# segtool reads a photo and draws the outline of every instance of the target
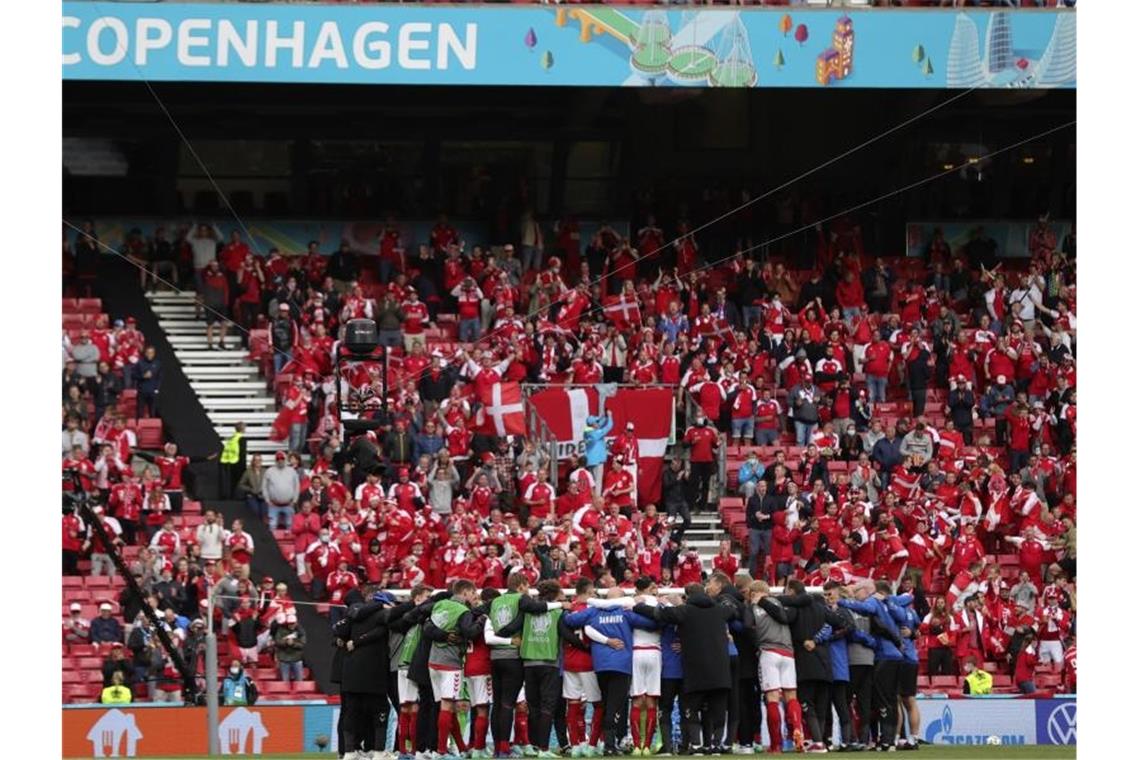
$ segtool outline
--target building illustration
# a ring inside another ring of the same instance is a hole
[[[1034,71],[1032,78],[1032,84],[1039,87],[1054,87],[1073,83],[1076,79],[1076,15],[1072,13],[1057,14],[1056,21],[1052,37]]]
[[[114,708],[104,713],[88,732],[86,737],[92,744],[92,757],[100,758],[135,757],[138,742],[144,736],[138,727],[134,715]]]
[[[709,77],[709,86],[720,87],[754,87],[758,81],[757,70],[754,63],[747,31],[738,15],[722,34],[717,53],[717,65]]]
[[[956,18],[946,62],[947,86],[953,88],[969,88],[983,85],[986,81],[979,50],[978,29],[974,21],[965,13],[959,13]]]
[[[253,712],[243,707],[239,707],[229,714],[218,726],[218,735],[221,754],[226,755],[261,755],[263,741],[269,734],[262,721],[260,713]]]
[[[985,64],[985,74],[990,78],[1014,67],[1013,41],[1009,12],[996,12],[992,16],[986,32],[985,49],[986,53]]]
[[[818,84],[827,86],[833,82],[845,79],[853,72],[853,53],[854,39],[853,24],[851,18],[845,14],[836,21],[831,40],[831,46],[817,56],[816,63],[815,77]]]

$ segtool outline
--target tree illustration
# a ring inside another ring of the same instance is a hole
[[[925,51],[923,46],[920,44],[915,47],[913,52],[912,57],[915,63],[918,64],[922,63],[925,58]]]
[[[926,77],[930,77],[934,71],[930,58],[926,58],[925,63],[923,68],[923,72]]]
[[[540,64],[544,70],[548,70],[554,65],[554,58],[551,51],[547,50],[542,55],[540,62]]]
[[[794,39],[802,46],[807,40],[809,35],[808,33],[808,29],[805,24],[800,24],[795,28]]]
[[[529,49],[533,49],[537,43],[537,37],[533,28],[529,28],[524,37],[524,44]]]
[[[773,65],[778,69],[782,69],[783,65],[785,64],[785,60],[781,50],[778,47],[775,57],[773,61]]]
[[[780,19],[778,25],[779,31],[786,37],[788,33],[792,28],[793,24],[791,16],[785,13]]]

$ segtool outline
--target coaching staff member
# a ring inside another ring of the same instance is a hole
[[[830,710],[830,691],[833,678],[828,641],[833,632],[844,628],[848,621],[827,607],[821,595],[807,594],[804,584],[796,578],[787,582],[787,594],[778,598],[789,612],[789,624],[795,658],[798,694],[813,741],[810,749],[817,750],[823,747],[823,727]]]
[[[726,625],[738,615],[736,608],[716,603],[699,583],[685,586],[685,604],[676,607],[652,606],[642,603],[634,605],[633,612],[664,625],[676,624],[680,640],[683,676],[682,712],[690,740],[694,740],[702,734],[702,712],[711,719],[705,722],[712,732],[704,737],[704,751],[709,754],[724,754],[725,750],[721,743],[725,732],[731,680]]]

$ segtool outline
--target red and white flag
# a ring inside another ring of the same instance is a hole
[[[603,299],[604,316],[619,329],[623,329],[633,326],[638,326],[642,323],[640,306],[636,298],[627,299],[622,295],[610,295]]]
[[[605,409],[613,414],[614,424],[609,438],[625,430],[626,422],[633,422],[640,452],[637,483],[640,504],[646,504],[660,499],[661,478],[664,455],[672,429],[673,413],[673,392],[668,388],[619,389],[606,400]],[[559,459],[571,459],[581,452],[586,418],[598,413],[598,396],[595,388],[553,388],[531,394],[529,400],[552,434],[558,439]]]
[[[526,434],[525,418],[521,387],[517,382],[496,383],[480,390],[480,400],[483,405],[479,414],[480,421],[480,432],[501,436]]]
[[[701,331],[703,337],[716,340],[721,345],[726,345],[736,348],[738,343],[735,331],[731,325],[723,318],[714,319],[707,323]]]

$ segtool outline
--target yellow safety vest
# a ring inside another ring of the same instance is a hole
[[[240,445],[243,434],[239,432],[235,432],[225,443],[219,461],[223,464],[234,464],[238,463],[240,455]]]
[[[979,668],[966,676],[965,680],[968,682],[971,695],[983,695],[990,694],[992,690],[993,679],[991,674]]]
[[[126,687],[118,685],[113,685],[102,689],[100,701],[104,704],[129,704],[132,700],[132,693],[130,689]]]

